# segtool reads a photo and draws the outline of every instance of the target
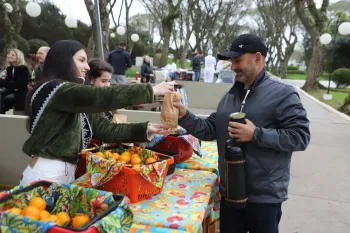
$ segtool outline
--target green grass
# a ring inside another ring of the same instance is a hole
[[[327,94],[327,90],[319,89],[315,91],[308,91],[308,93],[314,97],[322,102],[323,102],[338,110],[340,106],[342,106],[346,97],[348,96],[348,93],[344,92],[340,92],[330,91],[330,95],[331,93],[333,97],[332,100],[326,101],[327,100],[323,100],[323,94]]]
[[[287,74],[287,79],[298,80],[306,80],[306,74]],[[320,80],[328,80],[329,74],[325,72],[324,72],[320,78]]]
[[[129,69],[126,71],[126,77],[135,77],[136,73],[136,72],[140,72],[140,68],[135,68],[133,67]]]

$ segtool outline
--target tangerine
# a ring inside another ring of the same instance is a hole
[[[68,213],[64,212],[59,212],[57,215],[57,219],[56,223],[60,226],[62,226],[70,223],[71,221],[71,219]]]
[[[117,160],[118,160],[120,155],[117,153],[112,153],[112,155],[111,156]]]
[[[142,162],[142,161],[139,155],[137,154],[133,154],[131,157],[131,164],[134,165],[141,164]]]
[[[74,228],[80,228],[87,224],[90,220],[89,216],[82,214],[78,214],[77,216],[73,217],[72,222],[73,229]]]
[[[119,161],[126,162],[124,163],[129,163],[131,159],[131,153],[126,151],[127,152],[123,152],[119,157]]]
[[[40,213],[40,218],[38,219],[43,220],[48,219],[50,217],[50,213],[49,212],[45,210],[41,210]]]
[[[23,209],[22,214],[23,215],[36,220],[39,220],[40,216],[40,210],[36,207],[32,206],[28,206]]]
[[[112,156],[112,152],[109,150],[108,150],[104,152],[104,156],[107,157],[111,157]]]
[[[8,211],[19,215],[21,214],[22,210],[19,208],[14,207],[14,208],[9,209]]]
[[[45,210],[47,205],[45,200],[43,198],[39,197],[35,197],[31,199],[29,205],[29,206],[33,206],[40,210]]]
[[[155,158],[151,157],[149,158],[147,158],[145,162],[145,164],[149,164],[153,163],[157,161]]]
[[[104,153],[100,152],[96,152],[98,153],[95,153],[95,157],[100,158],[105,158],[105,157]]]
[[[57,217],[56,215],[50,215],[50,218],[49,216],[48,221],[55,222],[59,219]]]

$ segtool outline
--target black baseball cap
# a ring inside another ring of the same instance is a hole
[[[217,55],[218,59],[223,60],[227,60],[232,58],[233,57],[238,57],[244,54],[245,53],[254,53],[259,52],[265,57],[266,57],[268,49],[264,42],[263,42],[261,38],[256,35],[252,34],[243,34],[233,41],[231,46],[230,51],[223,52]]]

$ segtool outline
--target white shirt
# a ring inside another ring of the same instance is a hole
[[[213,68],[214,70],[216,63],[216,59],[211,55],[209,55],[205,57],[205,68]]]

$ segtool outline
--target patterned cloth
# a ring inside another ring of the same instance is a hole
[[[6,210],[13,207],[18,207],[22,209],[27,206],[32,198],[38,196],[44,198],[47,203],[47,210],[53,214],[63,211],[68,212],[70,216],[74,216],[78,213],[83,213],[89,215],[90,219],[99,214],[112,207],[115,202],[112,193],[100,191],[99,190],[83,188],[75,185],[65,184],[53,184],[46,189],[41,186],[35,188],[29,191],[16,194],[13,194],[12,199],[0,204],[0,209],[3,210],[0,218],[1,232],[4,233],[42,232],[44,233],[56,225],[54,222],[43,222],[27,218],[27,217],[12,213]],[[124,198],[120,204],[106,216],[94,224],[98,229],[99,232],[129,232],[131,226],[133,221],[133,215],[128,205],[130,200]],[[0,197],[14,192],[27,186],[18,186],[13,189],[5,193],[0,195]]]
[[[178,128],[173,130],[172,134],[174,135],[178,135],[177,137],[181,138],[186,142],[191,145],[193,149],[197,155],[202,156],[201,153],[201,145],[198,139],[193,136],[189,134],[187,134],[186,130],[182,128],[179,126]],[[166,136],[160,135],[155,135],[151,142],[147,143],[142,143],[143,147],[148,147],[152,148],[153,147],[160,142],[166,138]]]
[[[217,177],[214,173],[206,171],[199,171],[176,169],[175,174],[168,176],[162,192],[148,200],[132,204],[131,208],[134,214],[134,223],[144,225],[155,226],[174,229],[187,232],[198,233],[202,232],[202,223],[208,213],[207,210],[209,201],[211,197],[212,189],[215,184]],[[172,231],[164,231],[168,233]]]
[[[115,177],[122,170],[124,166],[129,166],[123,163],[105,159],[97,157],[92,153],[88,153],[86,156],[87,171],[86,175],[73,182],[75,184],[84,187],[98,187],[106,183]],[[164,180],[165,175],[162,175],[165,173],[167,165],[167,160],[163,160],[147,165],[142,164],[138,166],[134,166],[133,169],[138,172],[141,176],[154,185],[159,188],[161,188]],[[149,157],[153,157],[157,158],[157,153],[150,150],[142,149],[139,155],[142,161]]]
[[[149,226],[138,224],[133,224],[130,230],[130,233],[186,233],[186,231],[181,230],[177,229],[173,229],[160,227],[154,226]]]
[[[195,154],[189,159],[176,165],[177,168],[190,169],[195,170],[199,170],[210,171],[214,173],[219,176],[218,167],[218,158],[217,145],[215,141],[213,142],[202,141],[201,151],[202,155],[202,157],[195,156]]]
[[[219,186],[220,180],[218,170],[218,158],[217,145],[215,141],[213,142],[202,141],[201,152],[203,156],[201,158],[194,155],[189,159],[176,165],[176,168],[196,170],[208,171],[212,172],[218,176],[218,177],[212,190],[211,199],[209,203],[209,207],[208,209],[211,218],[211,222],[217,221],[220,217],[220,204],[221,196],[219,190]]]

